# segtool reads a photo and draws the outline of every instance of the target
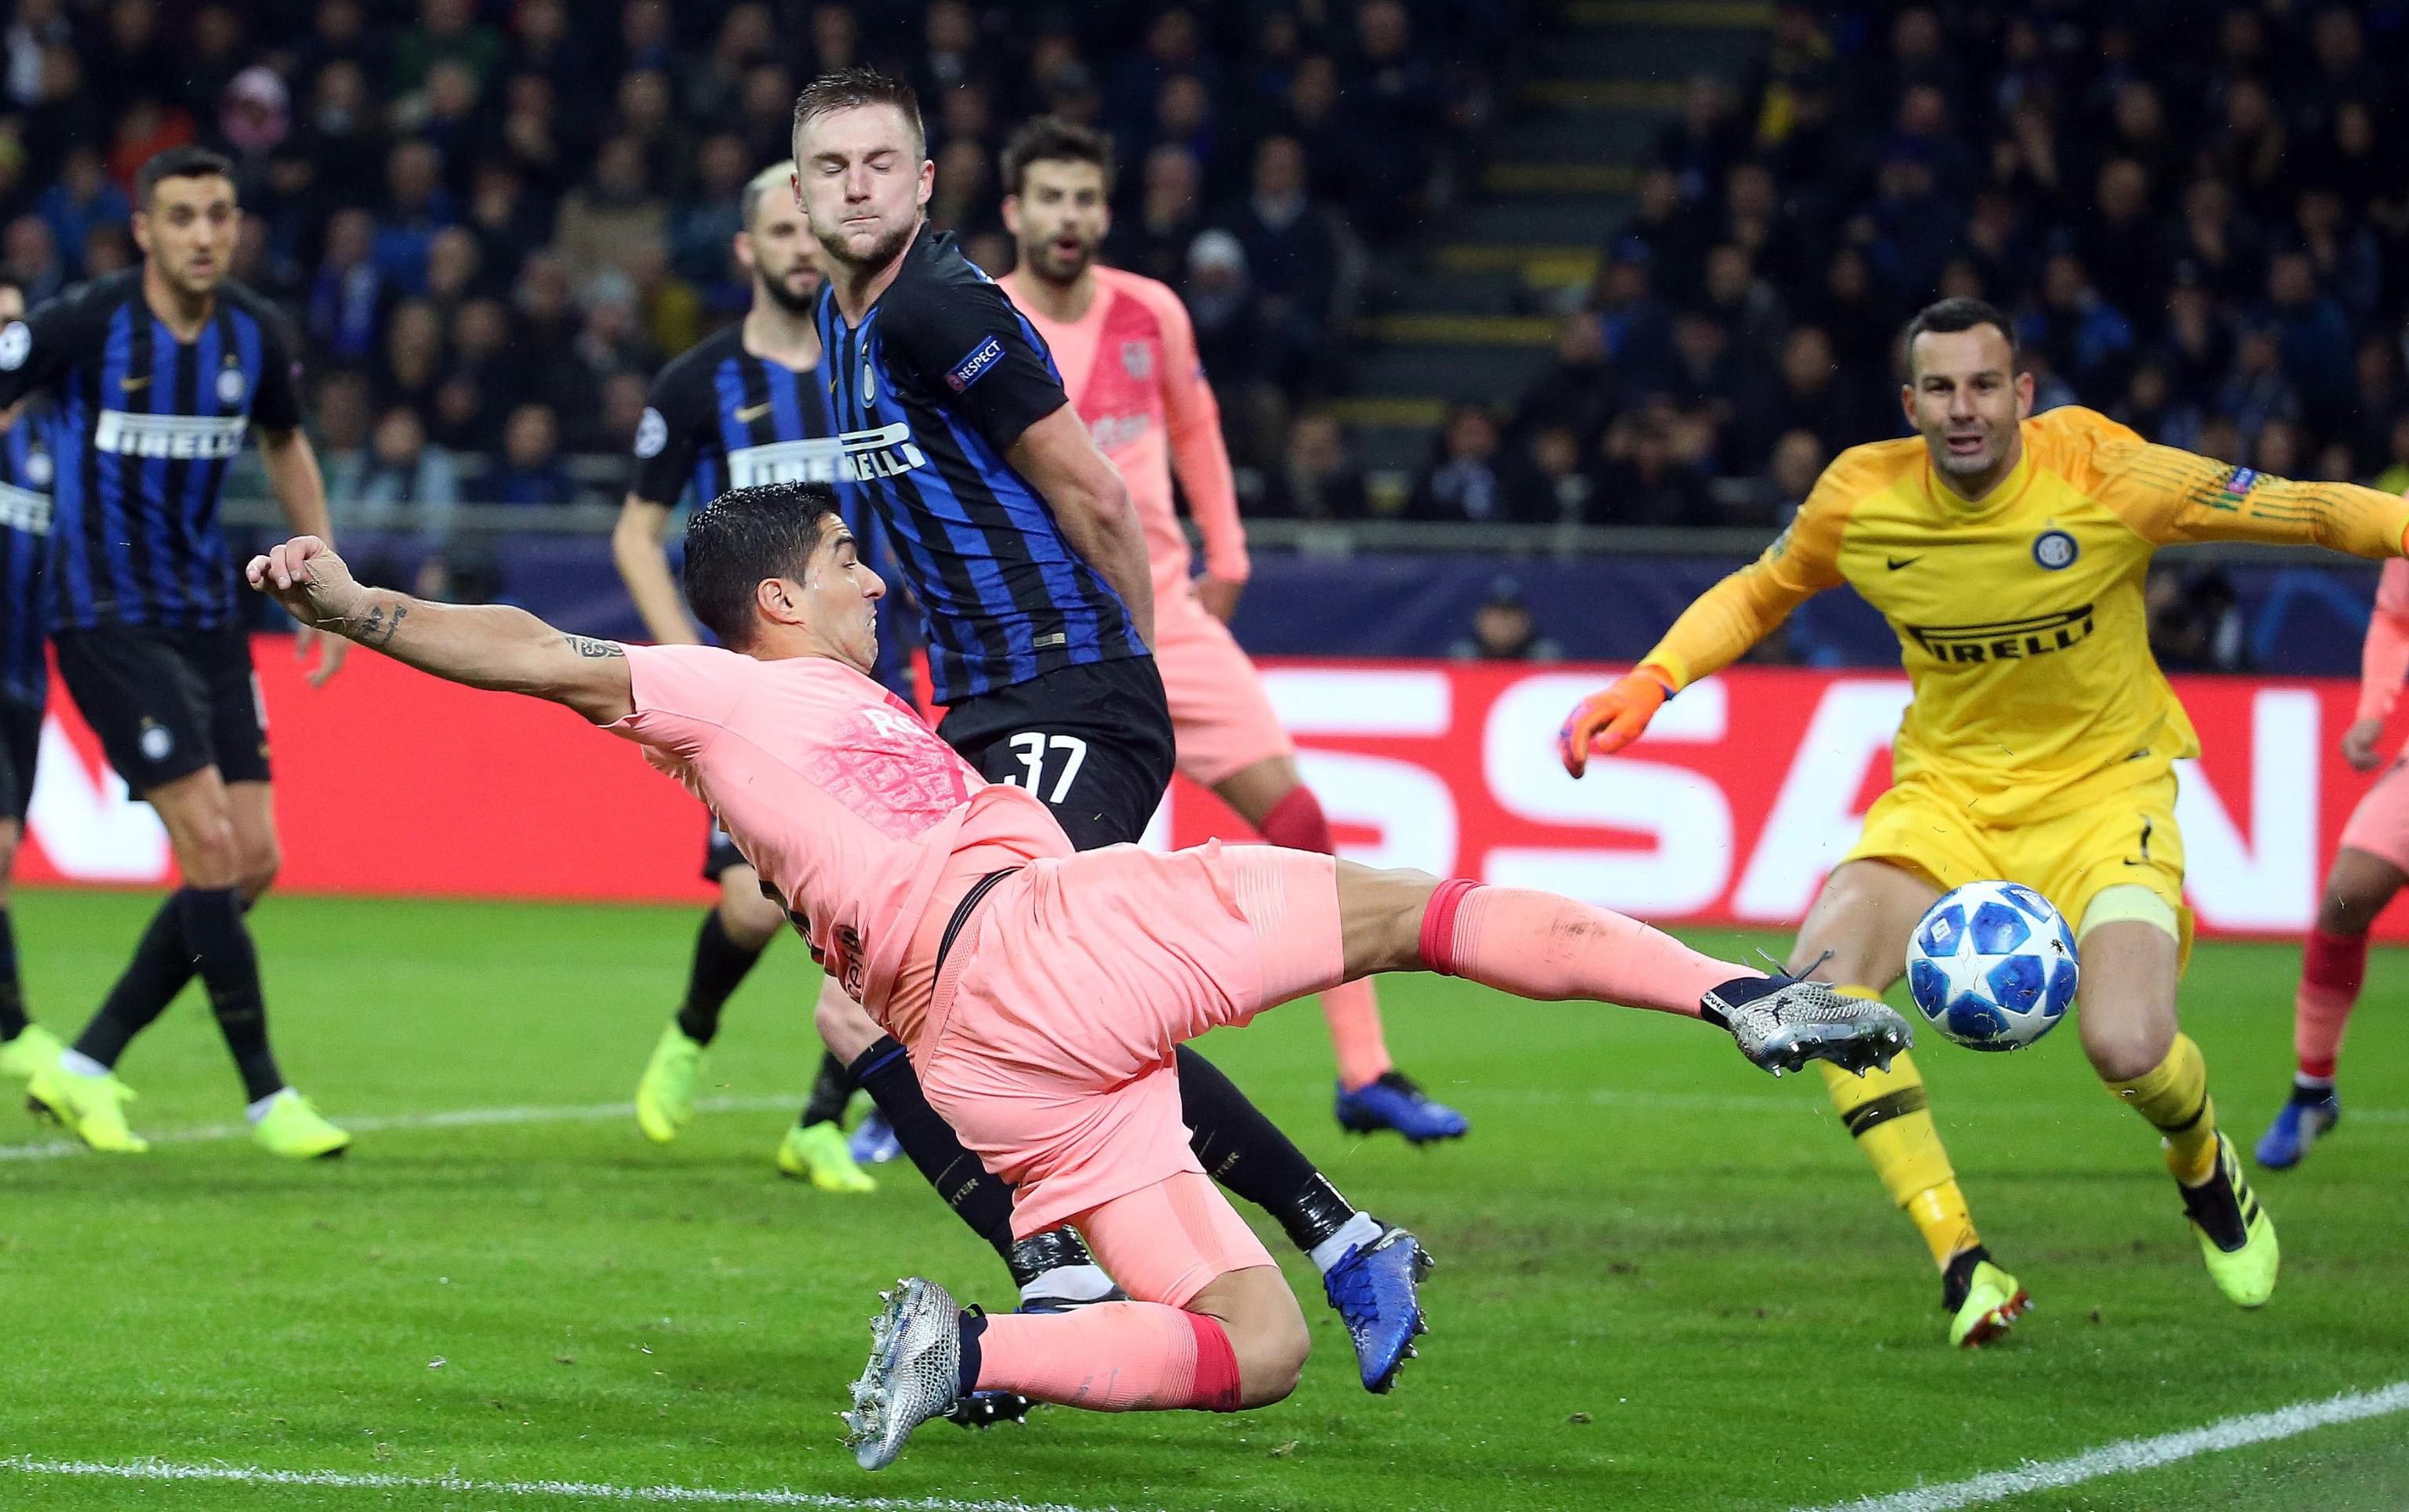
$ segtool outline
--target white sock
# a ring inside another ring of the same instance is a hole
[[[277,1101],[290,1093],[290,1088],[280,1088],[278,1091],[247,1105],[246,1115],[249,1122],[255,1125],[265,1117]]]
[[[111,1068],[71,1047],[63,1052],[58,1062],[60,1069],[75,1074],[92,1077],[105,1077],[112,1074]]]
[[[1325,1274],[1344,1258],[1350,1247],[1370,1248],[1387,1230],[1366,1212],[1358,1210],[1338,1231],[1311,1249],[1310,1257],[1320,1271]]]
[[[2306,1090],[2330,1091],[2336,1083],[2332,1076],[2313,1076],[2306,1073],[2296,1073],[2295,1087]]]
[[[1033,1277],[1020,1291],[1021,1302],[1048,1301],[1082,1303],[1097,1301],[1109,1294],[1116,1284],[1100,1266],[1090,1262],[1055,1267]]]

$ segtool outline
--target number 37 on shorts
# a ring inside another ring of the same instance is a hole
[[[1027,789],[1053,806],[1065,802],[1089,754],[1089,742],[1079,737],[1031,730],[1013,734],[1006,743],[1024,770],[1019,773],[1001,772],[995,780]]]

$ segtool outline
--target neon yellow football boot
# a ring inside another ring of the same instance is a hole
[[[2213,1279],[2228,1299],[2245,1309],[2263,1305],[2272,1295],[2279,1271],[2280,1250],[2274,1227],[2246,1181],[2231,1142],[2219,1131],[2215,1167],[2211,1176],[2199,1185],[2180,1187],[2187,1216]]]
[[[656,1144],[671,1143],[693,1117],[700,1068],[704,1047],[683,1032],[674,1020],[665,1029],[642,1073],[635,1097],[637,1119],[645,1136]]]
[[[790,1126],[776,1156],[778,1169],[786,1176],[809,1180],[816,1189],[836,1193],[860,1194],[876,1190],[876,1180],[861,1170],[851,1154],[844,1132],[834,1122],[821,1122],[807,1126]]]
[[[340,1156],[351,1143],[351,1134],[325,1119],[302,1095],[288,1087],[274,1095],[267,1112],[252,1125],[253,1141],[271,1153],[298,1160]]]
[[[29,1024],[16,1037],[0,1044],[0,1074],[28,1081],[38,1073],[53,1065],[65,1046],[52,1032],[37,1024]]]
[[[2015,1320],[2033,1306],[2029,1296],[2013,1276],[1984,1258],[1973,1265],[1963,1300],[1955,1306],[1950,1328],[1950,1344],[1960,1348],[1976,1348],[2003,1337]]]
[[[130,1130],[123,1107],[137,1094],[112,1074],[92,1075],[64,1070],[53,1056],[51,1064],[36,1073],[27,1087],[29,1107],[49,1114],[96,1152],[135,1155],[149,1151],[149,1143]]]

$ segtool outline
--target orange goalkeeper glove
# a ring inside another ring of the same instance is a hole
[[[1659,672],[1644,668],[1623,676],[1606,689],[1580,700],[1559,732],[1559,753],[1566,770],[1576,778],[1582,776],[1591,755],[1608,756],[1624,748],[1639,736],[1672,692]]]

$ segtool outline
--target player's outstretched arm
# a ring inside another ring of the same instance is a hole
[[[1125,482],[1110,460],[1104,455],[1074,409],[1066,403],[1027,427],[1006,454],[1011,464],[1048,503],[1067,540],[1122,597],[1142,639],[1151,647],[1155,637],[1150,567],[1143,532]]]
[[[325,540],[302,535],[251,559],[245,575],[253,587],[271,596],[302,624],[353,641],[441,678],[481,688],[525,694],[565,704],[596,724],[611,724],[633,713],[632,681],[624,649],[613,642],[563,633],[522,610],[504,606],[465,606],[432,603],[401,593],[361,585]]]
[[[2373,560],[2409,554],[2409,498],[2351,483],[2281,479],[2181,450],[2135,440],[2104,440],[2095,451],[2095,497],[2138,534],[2154,543],[2229,540],[2319,546]]]

